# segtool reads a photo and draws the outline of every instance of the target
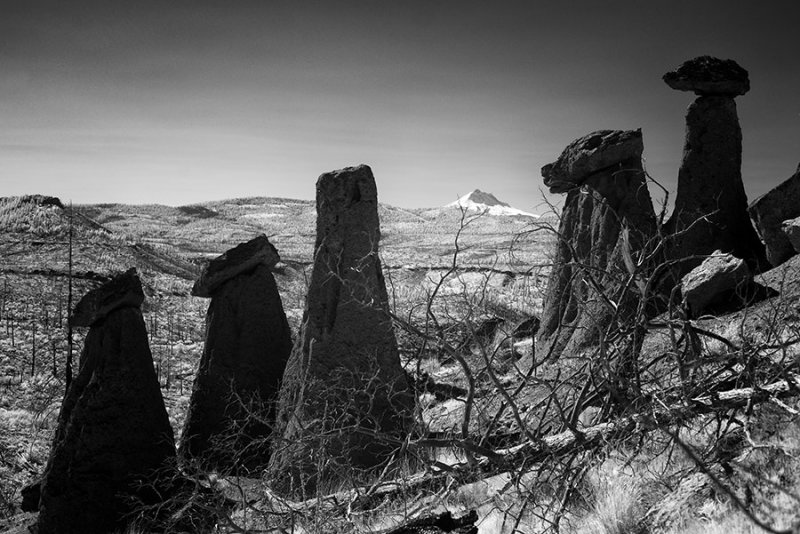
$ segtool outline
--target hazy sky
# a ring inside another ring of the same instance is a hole
[[[707,54],[734,59],[750,72],[752,92],[737,99],[744,138],[743,175],[751,199],[790,176],[800,162],[800,1],[681,1],[677,0],[585,1],[283,1],[129,0],[74,1],[0,0],[0,196],[41,192],[79,203],[107,202],[180,204],[243,196],[313,197],[316,178],[323,172],[364,162],[373,167],[381,201],[407,208],[442,205],[475,188],[487,190],[518,208],[543,212],[540,167],[554,160],[569,141],[597,129],[643,128],[647,170],[674,193],[683,144],[685,110],[695,96],[670,90],[660,77],[690,57]]]

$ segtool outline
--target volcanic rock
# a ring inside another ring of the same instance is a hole
[[[673,214],[667,224],[670,235],[668,257],[677,262],[677,279],[693,268],[706,256],[718,249],[744,259],[752,270],[759,272],[768,266],[764,249],[747,214],[747,200],[741,174],[741,131],[733,96],[745,90],[746,73],[736,75],[740,68],[731,61],[724,61],[703,57],[689,62],[675,72],[664,77],[671,86],[679,88],[690,87],[702,88],[701,95],[689,107],[686,119],[686,137],[682,164],[679,171],[677,195]]]
[[[274,402],[292,346],[290,330],[275,280],[269,267],[277,262],[278,254],[264,235],[238,246],[211,262],[208,269],[212,274],[204,273],[200,280],[214,283],[197,285],[213,294],[206,318],[206,342],[193,389],[181,442],[181,452],[184,457],[195,459],[218,471],[252,472],[266,467],[269,459],[269,439],[274,418]]]
[[[800,216],[800,165],[795,174],[773,189],[753,202],[749,208],[750,215],[755,224],[758,231],[766,246],[766,254],[771,265],[778,266],[796,253],[798,247],[793,247],[789,238],[783,228],[784,221]]]
[[[753,276],[745,261],[730,254],[725,254],[720,251],[716,251],[698,266],[684,276],[681,281],[681,292],[684,300],[690,311],[692,317],[697,317],[706,310],[709,305],[723,298],[733,295],[738,288],[743,289],[752,282]]]
[[[715,95],[732,97],[746,94],[750,88],[748,72],[732,60],[723,60],[710,56],[701,56],[685,62],[674,71],[670,71],[662,77],[666,84],[673,89],[683,91],[691,91],[698,95],[705,96]]]
[[[545,185],[549,187],[551,193],[564,193],[582,184],[587,177],[601,170],[608,169],[630,158],[640,158],[643,150],[641,130],[622,131],[618,130],[601,130],[589,134],[570,143],[555,162],[544,166],[542,170]]]
[[[558,190],[567,192],[558,232],[559,238],[547,287],[538,336],[537,353],[548,359],[555,359],[564,354],[573,355],[596,345],[609,330],[630,320],[638,305],[640,295],[634,290],[639,285],[626,283],[647,244],[656,235],[656,221],[641,161],[642,148],[641,130],[629,131],[603,131],[583,137],[568,145],[555,164],[546,165],[541,171],[548,185],[558,182]],[[595,164],[578,166],[562,162],[575,162],[589,152],[606,155]],[[577,169],[577,175],[569,175],[569,169]],[[636,275],[647,275],[646,268]],[[603,146],[609,143],[617,146]]]
[[[69,321],[72,326],[89,327],[103,320],[114,310],[125,307],[139,307],[144,300],[143,290],[135,268],[131,268],[126,272],[113,278],[108,282],[99,287],[88,292],[78,303],[70,316]]]
[[[412,417],[413,397],[399,358],[397,345],[388,311],[388,298],[378,255],[379,231],[377,192],[371,168],[363,165],[322,174],[317,182],[317,231],[313,269],[300,334],[286,368],[279,401],[276,435],[281,437],[274,445],[270,468],[272,487],[285,494],[300,495],[304,492],[314,492],[318,481],[356,480],[361,472],[370,471],[389,459],[407,433]]]
[[[800,253],[800,217],[784,221],[782,225],[782,230],[796,253]]]
[[[87,334],[80,362],[80,368],[63,401],[51,450],[41,488],[39,530],[40,534],[105,533],[124,528],[128,515],[142,505],[154,504],[161,501],[160,475],[169,474],[175,463],[174,439],[154,368],[143,317],[137,305],[112,306],[102,321],[95,321]],[[115,287],[126,287],[125,293],[142,294],[138,278],[129,271],[98,290],[98,294],[115,293]]]
[[[255,238],[232,248],[210,262],[194,285],[192,291],[192,295],[200,297],[211,297],[214,291],[220,287],[226,281],[240,274],[253,270],[257,265],[262,264],[271,269],[281,260],[277,251],[263,233]]]

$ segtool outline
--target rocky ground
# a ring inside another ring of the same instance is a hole
[[[633,416],[636,410],[617,413],[583,393],[592,376],[590,358],[551,364],[538,364],[531,340],[532,327],[517,329],[540,311],[553,239],[546,220],[484,216],[462,220],[459,210],[406,210],[381,206],[382,258],[404,366],[417,385],[420,418],[429,433],[414,442],[415,459],[363,490],[332,501],[288,503],[272,497],[258,480],[211,478],[203,480],[240,504],[224,509],[234,525],[255,529],[277,524],[294,526],[295,532],[345,532],[388,529],[405,518],[446,509],[457,513],[478,510],[480,532],[626,532],[749,531],[754,523],[741,508],[777,529],[790,529],[798,520],[800,416],[797,396],[779,394],[717,409],[719,392],[762,387],[795,377],[800,344],[800,261],[796,258],[756,279],[779,294],[751,305],[691,321],[698,334],[699,350],[688,357],[682,327],[656,318],[649,327],[641,363],[647,410],[680,407],[676,423],[659,431],[650,419],[640,419],[618,431],[606,425],[593,438],[560,454],[516,454],[516,446]],[[180,435],[197,364],[203,351],[206,300],[189,295],[201,261],[264,231],[282,255],[275,276],[294,336],[300,324],[315,230],[313,203],[286,199],[241,199],[184,207],[104,205],[76,207],[73,223],[73,278],[75,301],[111,272],[137,266],[147,295],[143,311],[159,380],[173,429]],[[0,530],[31,521],[31,516],[19,512],[20,489],[42,472],[64,389],[69,233],[67,211],[56,206],[6,201],[0,208],[2,263],[0,267]],[[76,327],[72,348],[77,358],[86,332]]]

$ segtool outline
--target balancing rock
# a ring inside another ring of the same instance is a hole
[[[704,257],[718,249],[745,260],[753,271],[760,272],[768,267],[764,246],[759,239],[747,213],[747,200],[741,174],[742,137],[734,96],[746,93],[749,88],[747,72],[731,60],[723,60],[704,56],[689,61],[664,76],[665,82],[674,89],[692,91],[700,95],[689,107],[686,119],[686,136],[682,163],[679,172],[674,212],[667,225],[670,235],[668,257],[677,262],[677,279],[699,264]]]
[[[545,184],[567,194],[559,226],[556,250],[544,300],[544,305],[538,333],[537,352],[542,358],[555,360],[563,354],[574,355],[595,346],[602,336],[617,323],[623,324],[635,312],[639,297],[627,280],[635,263],[656,232],[656,221],[641,161],[643,147],[641,130],[619,131],[602,130],[585,136],[569,144],[555,163],[544,166],[542,172]],[[609,302],[613,302],[620,308],[616,312]],[[637,275],[644,276],[648,272],[642,271]]]

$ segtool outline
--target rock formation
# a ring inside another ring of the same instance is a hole
[[[210,262],[193,288],[194,296],[211,297],[206,322],[206,338],[204,350],[195,381],[181,441],[182,456],[193,458],[213,469],[224,471],[251,471],[266,468],[269,458],[269,438],[274,417],[274,402],[291,349],[291,334],[274,277],[270,270],[279,260],[278,253],[265,236],[261,235],[248,242],[239,245]]]
[[[668,230],[675,235],[670,241],[669,258],[679,261],[677,270],[680,277],[700,263],[705,256],[718,249],[745,260],[753,270],[759,271],[767,268],[766,254],[747,213],[747,200],[741,176],[742,137],[734,96],[745,94],[749,89],[748,73],[733,61],[704,56],[686,62],[677,69],[664,75],[664,80],[672,89],[695,92],[699,96],[689,107],[686,119],[686,135],[682,165],[679,171],[677,195],[673,215],[667,225]]]
[[[794,175],[752,203],[749,208],[749,212],[766,246],[766,254],[769,261],[774,267],[779,265],[795,254],[795,250],[786,234],[782,229],[783,221],[800,217],[800,165]]]
[[[371,470],[387,460],[398,449],[411,421],[413,400],[405,374],[400,364],[397,345],[388,311],[388,298],[378,255],[379,229],[377,192],[371,168],[363,165],[322,174],[317,182],[317,231],[313,269],[300,333],[287,366],[281,390],[276,427],[277,431],[270,468],[272,487],[286,494],[314,493],[318,480],[358,479],[359,470]]]
[[[800,216],[783,222],[781,227],[784,234],[788,240],[792,248],[794,253],[800,253]]]
[[[735,294],[738,288],[743,296],[753,280],[753,276],[744,260],[720,251],[716,251],[681,279],[681,293],[692,317],[697,317],[701,314],[712,304]]]
[[[536,353],[542,358],[555,359],[564,354],[572,355],[594,346],[615,322],[623,325],[635,310],[639,300],[631,285],[626,283],[633,266],[626,266],[626,260],[635,262],[646,243],[656,234],[656,220],[641,161],[643,147],[641,130],[620,131],[602,130],[580,138],[568,145],[556,162],[542,168],[543,181],[553,193],[567,193],[558,232],[559,238],[545,297]]]
[[[41,486],[39,529],[40,534],[99,533],[105,534],[124,527],[127,515],[135,510],[137,503],[154,504],[159,500],[157,479],[175,465],[174,439],[154,368],[143,318],[139,306],[143,298],[141,284],[135,270],[131,269],[105,285],[88,293],[79,303],[71,320],[73,324],[90,326],[81,357],[79,370],[63,402],[53,443]]]

